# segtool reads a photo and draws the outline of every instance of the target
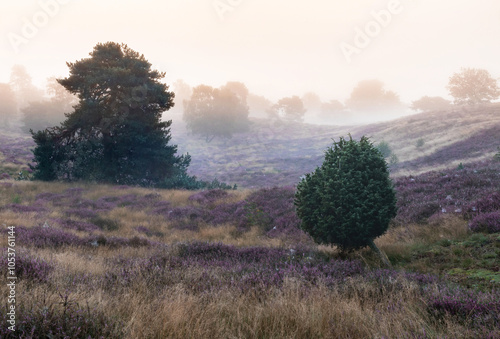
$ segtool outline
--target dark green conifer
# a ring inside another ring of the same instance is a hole
[[[298,185],[295,200],[298,215],[302,222],[300,227],[312,236],[315,241],[322,244],[333,244],[337,246],[343,251],[347,251],[369,246],[379,254],[385,263],[389,264],[386,257],[376,247],[373,240],[387,231],[390,220],[396,215],[396,198],[385,160],[379,150],[365,136],[358,142],[349,137],[349,140],[342,138],[326,150],[324,163],[312,173],[307,175]]]

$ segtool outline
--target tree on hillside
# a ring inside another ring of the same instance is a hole
[[[376,147],[382,155],[385,159],[386,158],[390,157],[393,152],[391,148],[387,142],[385,141],[380,141]]]
[[[450,102],[447,100],[439,96],[435,97],[424,96],[418,100],[413,102],[410,107],[412,110],[428,112],[426,111],[435,111],[442,110],[446,109],[450,107]]]
[[[249,93],[248,88],[243,83],[234,81],[229,81],[231,82],[227,82],[225,86],[223,87],[229,90],[238,97],[239,100],[243,103],[247,104],[247,100]]]
[[[43,99],[43,91],[36,87],[32,82],[32,78],[26,70],[25,66],[21,65],[15,65],[12,67],[9,84],[14,92],[15,92],[19,108],[23,108],[27,106],[31,101],[38,101]]]
[[[396,215],[396,197],[389,175],[386,163],[382,155],[365,136],[358,142],[352,139],[347,140],[342,138],[326,150],[324,163],[312,173],[308,174],[297,186],[295,201],[298,216],[301,220],[301,228],[310,235],[317,243],[337,245],[343,252],[369,246],[378,254],[386,265],[390,265],[389,261],[377,247],[373,240],[387,231],[390,220]]]
[[[344,106],[340,101],[336,100],[330,100],[332,101],[322,103],[321,108],[321,113],[324,115],[334,114],[344,110]]]
[[[23,116],[22,119],[24,125],[23,129],[25,132],[42,130],[50,127],[58,125],[65,120],[65,113],[69,113],[72,111],[73,105],[76,105],[78,101],[77,97],[66,90],[63,86],[59,84],[55,78],[48,78],[47,91],[50,97],[47,99],[30,102],[27,107],[22,109]]]
[[[173,106],[174,93],[168,91],[168,86],[160,82],[165,74],[151,69],[151,65],[144,57],[123,44],[109,42],[96,45],[88,58],[67,64],[70,70],[70,76],[57,81],[67,90],[78,97],[79,102],[61,125],[33,133],[33,137],[36,144],[34,151],[34,178],[41,180],[53,180],[57,179],[74,180],[82,179],[119,184],[157,185],[176,175],[181,175],[185,172],[190,160],[189,156],[176,156],[177,146],[169,145],[171,121],[161,122],[161,113]]]
[[[257,117],[264,118],[268,116],[268,111],[271,107],[272,106],[272,102],[266,98],[265,97],[249,93],[247,98],[247,102],[249,107],[249,114]]]
[[[301,98],[304,105],[304,107],[308,112],[312,112],[319,113],[321,109],[322,105],[322,103],[320,97],[316,93],[312,92],[307,92]]]
[[[234,133],[242,132],[247,130],[249,125],[248,115],[249,109],[246,103],[246,98],[248,91],[243,84],[239,85],[236,83],[230,83],[220,88],[214,88],[205,85],[201,85],[194,88],[191,98],[185,104],[183,118],[187,122],[187,127],[193,134],[202,136],[208,142],[212,141],[215,137],[231,138]]]
[[[399,107],[402,105],[398,96],[395,92],[389,91],[384,89],[384,84],[378,80],[366,80],[358,83],[351,93],[350,97],[346,102],[346,106],[356,111],[375,111],[385,109],[394,109]]]
[[[340,101],[336,100],[330,100],[332,101],[322,103],[320,111],[318,115],[320,118],[333,121],[336,117],[340,117],[340,114],[344,111],[345,107],[344,106]]]
[[[0,118],[1,128],[6,128],[6,129],[10,128],[12,121],[16,119],[17,111],[17,106],[16,97],[14,92],[8,84],[0,84]]]
[[[273,105],[269,110],[268,113],[271,118],[281,118],[285,120],[294,121],[302,121],[306,110],[302,101],[298,96],[293,96],[291,97],[286,97],[279,100],[277,104]]]
[[[497,81],[492,77],[488,71],[482,69],[468,68],[462,68],[460,72],[454,74],[450,77],[448,86],[447,87],[450,93],[454,98],[454,104],[472,104],[487,103],[500,97],[500,90]]]

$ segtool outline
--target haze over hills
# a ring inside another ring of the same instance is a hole
[[[181,122],[175,122],[172,128],[173,142],[177,144],[181,153],[188,153],[193,157],[189,172],[203,179],[212,179],[216,177],[220,180],[237,184],[242,187],[257,187],[277,185],[292,185],[297,183],[301,175],[312,171],[322,163],[324,150],[331,145],[333,139],[350,134],[357,140],[363,135],[368,135],[375,144],[386,141],[399,161],[391,166],[391,172],[394,177],[404,175],[415,174],[457,166],[461,163],[468,163],[492,158],[500,145],[500,104],[496,103],[480,106],[462,106],[443,111],[421,113],[387,122],[367,125],[345,126],[325,126],[285,122],[277,120],[252,119],[250,130],[226,140],[215,139],[211,143],[207,143],[202,139],[189,135]]]
[[[305,173],[311,172],[322,163],[324,150],[332,144],[332,140],[350,134],[357,139],[366,134],[377,145],[381,142],[386,142],[398,160],[391,164],[391,176],[396,177],[407,175],[414,175],[433,170],[441,170],[472,162],[491,159],[500,148],[500,103],[478,106],[462,106],[443,111],[421,113],[387,122],[365,125],[341,126],[325,126],[275,120],[253,118],[248,132],[237,134],[231,139],[216,138],[209,144],[202,138],[189,134],[182,120],[175,119],[172,126],[172,142],[178,145],[178,153],[189,153],[192,158],[188,173],[204,180],[216,179],[245,188],[250,188],[289,185],[295,185]],[[0,171],[15,176],[22,168],[26,169],[33,156],[29,149],[35,145],[29,135],[3,134],[0,152]]]

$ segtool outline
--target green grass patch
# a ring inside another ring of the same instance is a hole
[[[436,274],[440,276],[446,276],[450,279],[465,286],[478,288],[483,290],[492,289],[498,289],[500,282],[500,236],[497,234],[483,234],[479,233],[470,235],[464,239],[444,239],[433,242],[420,242],[409,245],[407,250],[398,249],[397,254],[388,252],[388,257],[395,266],[408,270],[424,273]]]

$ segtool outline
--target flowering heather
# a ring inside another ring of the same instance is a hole
[[[278,229],[282,231],[286,229],[296,227],[300,221],[295,214],[295,210],[293,202],[295,191],[293,187],[275,187],[261,189],[256,191],[251,194],[243,201],[227,204],[223,203],[216,206],[207,213],[205,221],[215,225],[225,223],[233,223],[241,228],[247,228],[251,226],[257,226],[266,232]]]
[[[231,195],[225,190],[217,189],[212,189],[214,190],[209,190],[200,192],[192,195],[188,198],[189,201],[193,201],[204,205],[212,204],[217,201],[226,198]]]
[[[11,176],[7,173],[1,173],[0,176],[0,180],[4,180],[7,179],[5,180],[11,179]]]
[[[131,238],[116,237],[114,236],[106,237],[102,235],[97,236],[90,236],[85,239],[82,239],[85,245],[89,246],[106,246],[111,248],[126,247],[148,247],[153,245],[153,243],[147,239],[135,236]]]
[[[466,219],[470,219],[482,213],[488,213],[498,211],[500,211],[500,191],[498,191],[493,193],[479,199],[471,203],[463,209],[463,214]]]
[[[6,208],[11,210],[17,213],[27,213],[34,212],[39,213],[46,212],[47,210],[43,205],[35,203],[35,204],[31,205],[11,204],[5,206]]]
[[[16,253],[15,272],[15,276],[19,279],[26,279],[39,282],[46,282],[50,273],[54,269],[53,265],[40,258],[32,256],[32,255],[23,251],[19,251]],[[6,276],[8,264],[7,259],[7,251],[4,247],[0,251],[2,253],[2,257],[0,259],[0,268],[2,276]]]
[[[465,160],[477,158],[487,153],[495,151],[496,147],[498,144],[498,137],[500,134],[500,124],[496,124],[490,128],[481,130],[472,136],[466,139],[444,147],[436,151],[429,155],[399,164],[398,167],[417,168],[423,165],[428,166],[433,166],[454,161],[458,159],[462,159]]]
[[[474,232],[496,233],[500,232],[500,209],[497,211],[488,213],[484,213],[480,214],[473,218],[469,225],[470,229]]]
[[[109,272],[106,276],[104,285],[110,287],[114,283],[130,282],[139,277],[155,285],[154,288],[167,284],[172,285],[183,283],[191,290],[199,292],[232,288],[242,292],[252,289],[264,292],[270,288],[280,288],[286,278],[294,278],[310,284],[325,283],[332,286],[337,284],[348,277],[362,274],[365,270],[359,261],[341,261],[337,260],[329,261],[308,251],[258,247],[242,248],[220,244],[195,242],[186,244],[178,244],[173,254],[160,251],[150,257],[127,259],[120,258],[112,260]],[[203,272],[199,275],[191,276],[186,272],[202,267]]]
[[[148,194],[144,196],[140,197],[135,194],[127,194],[120,196],[107,196],[101,197],[95,201],[96,208],[101,209],[105,209],[109,210],[118,207],[124,207],[138,209],[142,209],[150,206],[155,203],[158,199],[158,195],[154,194]]]
[[[58,228],[50,227],[43,227],[39,226],[28,228],[19,226],[16,227],[17,239],[18,244],[25,246],[29,246],[41,248],[56,248],[64,246],[79,246],[83,244],[82,239],[75,235]]]
[[[63,193],[69,196],[81,196],[81,195],[85,190],[83,188],[77,187],[71,187],[73,188],[69,188]]]
[[[62,207],[65,206],[70,205],[75,202],[75,198],[69,195],[63,193],[61,194],[57,194],[50,192],[39,193],[35,198],[35,202],[36,201],[43,203],[50,203],[54,206]]]
[[[186,206],[184,207],[179,207],[173,208],[167,212],[166,217],[168,220],[172,221],[172,227],[177,229],[197,231],[198,229],[200,221],[201,223],[206,217],[206,210],[192,206]]]
[[[4,158],[3,161],[5,163],[11,163],[17,165],[26,165],[31,161],[33,156],[31,150],[34,144],[32,139],[28,137],[11,137],[4,135],[0,135],[0,153],[3,153]]]
[[[75,230],[85,232],[92,232],[100,229],[99,228],[99,227],[91,223],[81,221],[77,221],[70,219],[53,219],[52,221],[57,223],[61,228]]]
[[[78,208],[74,209],[69,209],[65,211],[65,214],[68,216],[75,216],[82,219],[91,219],[96,217],[97,215],[98,214],[94,211],[89,209],[83,208]]]
[[[411,281],[416,282],[421,285],[430,285],[435,284],[440,282],[437,276],[429,274],[413,273],[412,272],[398,271],[391,269],[374,269],[376,270],[368,271],[365,275],[365,277],[380,284],[381,286],[388,285],[394,285],[398,280],[398,278],[402,278]]]
[[[40,200],[45,201],[51,201],[60,197],[62,197],[62,195],[50,192],[43,192],[45,193],[40,193],[35,196],[35,200],[38,201]]]
[[[490,292],[486,293],[472,290],[466,290],[462,288],[454,288],[444,287],[429,296],[428,304],[431,311],[441,313],[447,313],[453,316],[472,322],[473,325],[490,325],[494,327],[500,326],[500,294],[497,292]]]
[[[414,291],[417,298],[424,301],[432,315],[448,314],[455,317],[474,321],[474,326],[483,326],[494,327],[499,325],[500,300],[498,292],[478,292],[461,287],[449,288],[444,281],[433,275],[408,272],[390,269],[367,269],[360,261],[340,260],[331,260],[311,250],[252,247],[239,248],[218,243],[193,242],[178,244],[169,249],[158,249],[151,255],[141,258],[109,258],[108,269],[101,284],[107,289],[129,286],[136,281],[145,282],[151,291],[168,286],[176,286],[180,284],[193,293],[213,293],[230,290],[236,293],[246,294],[251,293],[259,298],[266,298],[270,292],[283,287],[286,280],[291,279],[300,283],[301,293],[307,294],[314,286],[322,285],[339,291],[343,294],[351,297],[360,293],[376,294],[371,297],[385,298],[408,288],[409,283],[417,287]],[[391,306],[396,311],[405,307],[403,300],[400,304]]]
[[[30,307],[21,304],[16,310],[16,332],[9,331],[6,326],[0,327],[0,337],[5,339],[12,338],[123,338],[122,325],[112,319],[108,319],[101,310],[81,306],[71,300],[68,295],[64,295],[60,294],[60,300],[48,304],[45,300],[38,302]],[[0,321],[5,324],[7,323],[7,312],[3,312],[0,316]]]
[[[470,206],[470,201],[477,201],[485,206],[495,205],[499,193],[493,194],[500,189],[500,165],[491,162],[466,165],[463,169],[454,169],[441,172],[431,172],[416,176],[403,177],[395,180],[395,186],[397,197],[398,213],[395,220],[398,224],[417,223],[425,222],[434,215],[443,214],[455,214],[462,215],[464,211],[477,209],[476,205]]]
[[[170,202],[166,201],[158,201],[153,203],[153,207],[152,212],[153,214],[157,214],[167,216],[168,214],[172,209]]]
[[[253,193],[246,199],[247,203],[247,213],[246,215],[247,223],[252,224],[257,224],[262,227],[267,231],[271,230],[274,226],[275,221],[280,218],[286,216],[290,218],[297,218],[296,222],[291,223],[296,225],[299,221],[295,214],[294,200],[295,190],[293,187],[274,187],[259,190]]]
[[[137,226],[136,228],[135,226],[135,230],[140,233],[144,234],[149,237],[154,236],[161,236],[164,234],[160,232],[156,232],[152,231],[148,228],[144,226]]]
[[[233,223],[240,226],[245,222],[246,208],[245,210],[246,201],[241,201],[239,202],[225,204],[227,203],[220,204],[216,206],[210,211],[206,217],[206,221],[214,225],[222,224],[227,223]]]
[[[100,198],[96,201],[88,199],[77,199],[79,200],[75,200],[71,207],[76,208],[88,208],[96,210],[98,209],[101,210],[109,210],[114,209],[115,205],[101,200]]]

